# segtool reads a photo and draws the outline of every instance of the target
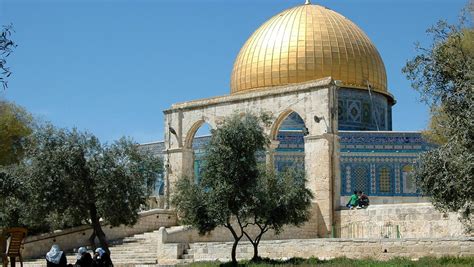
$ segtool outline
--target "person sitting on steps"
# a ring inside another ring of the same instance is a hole
[[[362,191],[358,191],[359,198],[358,201],[358,208],[367,208],[369,205],[369,199],[367,195],[363,192]]]
[[[359,198],[357,193],[359,192],[355,191],[354,192],[353,196],[352,194],[349,201],[346,206],[346,207],[350,209],[354,209],[358,204],[358,200]]]
[[[55,244],[51,247],[50,251],[46,254],[46,257],[47,267],[66,267],[67,265],[67,260],[64,252],[60,250],[59,246]]]
[[[77,256],[77,260],[74,266],[77,267],[92,267],[93,265],[93,261],[91,255],[87,250],[85,247],[80,247],[78,250]]]
[[[94,265],[94,266],[101,267],[113,267],[113,265],[110,257],[108,253],[103,249],[99,247],[95,251],[93,259]]]

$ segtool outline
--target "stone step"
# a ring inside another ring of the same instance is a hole
[[[139,256],[135,258],[130,257],[118,258],[111,257],[114,264],[156,264],[157,261],[156,256],[152,257],[141,257]],[[32,265],[46,266],[46,262],[45,259],[35,259],[37,260],[29,261],[29,260],[24,262],[25,267],[26,266],[34,266]],[[73,264],[77,261],[75,257],[68,257],[66,262]]]
[[[176,266],[177,265],[187,265],[194,262],[194,260],[192,259],[178,259],[177,262]]]
[[[116,255],[121,253],[134,252],[139,253],[143,252],[156,253],[156,252],[158,248],[157,246],[148,246],[144,247],[142,246],[138,246],[133,248],[131,247],[122,247],[110,248],[111,253],[112,255]]]
[[[157,238],[127,238],[122,241],[122,243],[139,242],[158,242],[159,239]]]
[[[183,254],[182,257],[182,259],[194,259],[194,255],[190,254]]]
[[[114,240],[110,242],[111,259],[116,267],[141,266],[141,267],[158,266],[156,256],[157,258],[158,241],[159,239],[158,234],[158,230],[155,231],[139,234],[119,240]],[[46,266],[46,262],[43,257],[38,259],[25,260],[24,267],[41,267]],[[67,253],[67,261],[72,264],[76,262],[76,253]],[[188,255],[186,260],[192,260],[191,255]],[[92,254],[92,250],[88,252]]]
[[[124,243],[120,245],[118,245],[110,246],[109,249],[111,248],[124,247],[140,247],[157,246],[158,244],[158,242],[132,242],[128,243]]]

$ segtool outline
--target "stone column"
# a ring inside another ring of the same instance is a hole
[[[266,153],[266,166],[271,169],[275,167],[275,154],[276,150],[278,147],[280,142],[277,140],[271,140],[267,150]]]
[[[165,184],[165,189],[166,199],[165,208],[172,208],[171,201],[171,196],[174,194],[176,183],[179,179],[186,177],[192,180],[193,174],[193,161],[194,157],[192,149],[176,148],[178,149],[170,149],[166,150],[165,165],[167,173]]]
[[[318,214],[318,236],[323,237],[327,237],[330,233],[332,227],[334,210],[333,205],[333,178],[334,176],[333,143],[334,134],[325,134],[321,135],[305,136],[305,168],[308,181],[308,187],[314,195],[315,209]]]

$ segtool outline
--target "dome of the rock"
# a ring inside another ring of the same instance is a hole
[[[340,80],[343,87],[350,88],[367,89],[368,85],[375,91],[391,97],[387,90],[387,79],[384,64],[375,46],[361,29],[348,19],[336,12],[318,5],[304,4],[284,11],[271,18],[255,31],[241,49],[234,63],[231,80],[231,94],[253,91],[268,87],[292,84],[309,81],[331,76],[335,80]]]

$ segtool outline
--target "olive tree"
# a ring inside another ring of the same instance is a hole
[[[252,201],[249,206],[249,214],[248,223],[257,229],[256,234],[252,235],[248,228],[243,229],[244,234],[252,244],[254,249],[253,261],[259,260],[258,251],[259,244],[264,234],[272,229],[277,235],[282,232],[285,225],[301,226],[305,222],[309,220],[311,215],[310,209],[313,196],[311,192],[306,186],[306,181],[304,171],[288,167],[285,171],[278,173],[268,168],[257,177],[257,184],[253,190]]]
[[[23,108],[13,103],[4,100],[0,100],[0,166],[7,166],[18,162],[23,156],[27,138],[32,132],[34,128],[34,121],[32,115]]]
[[[102,220],[112,226],[127,225],[133,225],[138,220],[138,212],[145,203],[148,191],[146,185],[156,178],[162,167],[160,160],[143,151],[139,151],[138,145],[129,139],[123,138],[110,144],[103,144],[92,134],[75,130],[59,129],[49,125],[45,125],[32,134],[24,159],[9,172],[10,176],[17,180],[31,205],[27,205],[23,210],[27,219],[23,221],[59,228],[87,223],[93,227],[93,233],[90,239],[92,246],[97,236],[101,246],[108,250],[108,243],[101,224]]]
[[[212,136],[205,153],[201,180],[199,184],[194,183],[189,177],[184,177],[177,182],[173,202],[184,223],[196,227],[201,235],[210,232],[219,226],[227,228],[234,239],[231,254],[232,262],[236,264],[236,247],[244,235],[253,243],[255,253],[254,258],[258,258],[258,245],[263,235],[270,229],[281,231],[283,225],[291,223],[297,225],[309,219],[309,212],[311,193],[304,187],[305,179],[290,172],[280,176],[259,166],[256,154],[266,149],[268,138],[264,133],[262,125],[268,122],[268,116],[258,117],[254,115],[248,114],[243,116],[235,115],[225,119],[224,124],[212,132]],[[255,238],[246,230],[250,225],[256,227],[260,230]]]
[[[418,55],[408,61],[403,71],[412,82],[413,88],[420,92],[423,101],[430,105],[434,111],[428,131],[429,140],[433,140],[438,143],[438,147],[421,155],[418,166],[415,170],[421,190],[431,196],[434,205],[442,211],[460,211],[468,227],[472,229],[472,222],[474,198],[474,181],[473,176],[474,168],[474,31],[471,24],[462,17],[459,25],[450,25],[442,20],[427,32],[433,36],[431,45],[427,47],[417,46]]]

